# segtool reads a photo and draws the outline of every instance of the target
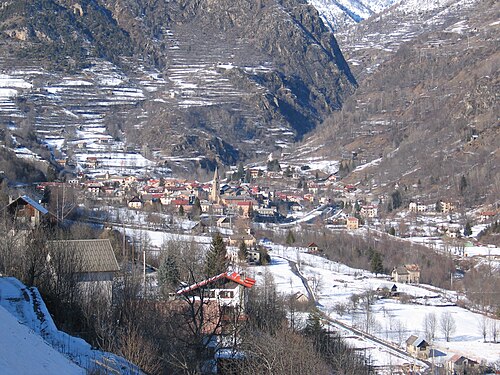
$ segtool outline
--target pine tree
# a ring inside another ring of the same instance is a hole
[[[309,314],[306,322],[306,326],[303,331],[303,334],[311,339],[315,347],[318,351],[322,352],[328,344],[328,333],[324,328],[319,315],[317,311],[314,311]]]
[[[251,183],[252,179],[252,175],[251,174],[250,169],[247,169],[245,172],[244,178],[244,182],[247,183]]]
[[[197,197],[196,196],[193,206],[192,213],[191,215],[193,219],[198,219],[202,212],[201,203],[199,198]]]
[[[259,246],[258,249],[259,253],[260,263],[262,265],[266,265],[270,264],[271,260],[271,258],[266,248],[262,246]]]
[[[238,256],[240,260],[246,260],[248,249],[247,251],[247,247],[244,241],[241,241],[240,245],[239,246]]]
[[[435,211],[438,212],[442,212],[441,200],[440,200],[436,202],[435,207]]]
[[[304,329],[304,333],[306,336],[313,337],[317,336],[321,334],[323,330],[323,326],[320,319],[319,314],[315,311],[309,314],[306,321],[306,325]]]
[[[467,221],[464,229],[464,236],[468,237],[468,236],[472,235],[472,230],[470,222]]]
[[[383,267],[382,258],[379,252],[374,251],[372,256],[371,259],[371,268],[373,273],[378,274],[383,273]]]
[[[294,243],[295,243],[295,237],[292,231],[290,229],[287,233],[286,240],[286,244],[290,246],[291,245]]]
[[[397,190],[395,190],[391,195],[392,201],[392,205],[393,209],[398,209],[401,205],[402,201],[401,200],[401,193]]]
[[[180,205],[179,207],[178,214],[179,212],[179,216],[184,216],[185,211],[183,205]]]
[[[179,270],[176,262],[174,257],[167,255],[161,264],[158,270],[158,283],[160,287],[164,286],[175,289],[178,285],[179,281]]]
[[[354,210],[357,212],[358,212],[362,209],[361,208],[358,201],[356,201],[354,206]]]
[[[461,177],[461,179],[459,185],[459,190],[461,194],[465,194],[464,193],[468,185],[467,182],[466,178],[463,174]]]
[[[207,277],[215,276],[227,271],[228,266],[227,253],[227,249],[222,237],[219,233],[216,233],[212,240],[209,251],[208,251],[205,262],[205,273]]]
[[[245,172],[244,168],[243,163],[240,162],[238,166],[237,175],[237,181],[239,181],[244,178],[245,174]]]

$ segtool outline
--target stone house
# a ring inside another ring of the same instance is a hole
[[[355,230],[359,228],[359,222],[358,218],[354,217],[348,217],[346,221],[347,229],[350,230]]]
[[[391,274],[392,279],[396,282],[401,283],[408,283],[409,275],[409,274],[405,267],[394,267]]]
[[[391,274],[392,279],[396,282],[403,283],[413,283],[418,284],[420,276],[420,269],[418,265],[414,264],[409,264],[407,265],[398,267],[394,267]]]
[[[255,237],[253,235],[249,234],[245,234],[241,235],[233,235],[229,237],[228,244],[230,246],[239,246],[241,242],[244,242],[246,246],[248,249],[253,248],[255,247],[257,242]]]
[[[409,211],[412,212],[426,212],[427,210],[427,205],[424,204],[420,202],[410,202],[409,207]]]
[[[138,209],[142,209],[144,204],[143,203],[143,202],[139,197],[135,196],[130,200],[128,202],[128,206],[129,208]]]
[[[378,207],[373,205],[363,205],[361,208],[360,213],[362,217],[369,218],[373,218],[377,217],[378,213]]]

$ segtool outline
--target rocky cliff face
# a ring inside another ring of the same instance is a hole
[[[126,108],[104,114],[108,127],[121,129],[129,143],[147,144],[165,156],[204,158],[212,162],[233,163],[239,159],[269,152],[277,147],[286,147],[314,128],[329,114],[340,107],[344,97],[352,91],[356,83],[332,33],[323,24],[316,10],[301,0],[176,0],[161,2],[146,0],[86,1],[54,0],[12,1],[4,4],[0,10],[1,48],[36,61],[49,70],[79,73],[82,68],[92,69],[98,59],[110,61],[130,85],[142,91],[144,97]],[[143,72],[147,70],[160,77],[152,87],[144,84]]]

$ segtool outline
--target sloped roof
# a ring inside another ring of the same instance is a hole
[[[406,340],[406,343],[407,345],[411,345],[415,347],[418,347],[427,346],[428,344],[423,338],[415,336],[416,335],[412,335]]]
[[[413,272],[417,272],[421,270],[420,269],[418,265],[416,264],[409,264],[405,265],[405,268],[409,271]]]
[[[393,274],[395,272],[399,275],[407,275],[409,274],[408,270],[404,267],[397,267],[393,270]]]
[[[417,336],[413,335],[412,335],[406,340],[406,344],[409,345],[413,345],[413,344],[418,338]]]
[[[49,211],[44,207],[34,200],[28,196],[27,195],[23,195],[18,198],[13,202],[11,204],[21,199],[22,200],[33,207],[37,210],[43,215],[47,214]]]
[[[75,256],[79,264],[78,263],[79,272],[85,273],[98,272],[115,272],[120,270],[119,266],[109,239],[89,239],[87,240],[72,240],[48,241],[47,244],[49,251],[54,250],[60,250],[65,251],[69,255]]]
[[[474,360],[463,356],[459,354],[454,354],[449,360],[449,362],[451,362],[457,365],[463,365],[466,361],[469,365],[473,365],[478,364],[478,362]]]
[[[253,235],[249,234],[235,234],[237,235],[232,235],[230,236],[230,240],[235,241],[251,241],[255,240],[255,237]]]
[[[177,295],[182,295],[189,292],[213,283],[217,281],[225,279],[236,283],[245,287],[250,288],[255,284],[256,280],[251,278],[246,277],[245,279],[242,279],[240,274],[236,272],[225,272],[213,277],[187,287],[177,291]]]

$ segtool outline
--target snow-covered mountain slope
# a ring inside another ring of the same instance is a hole
[[[318,11],[323,20],[332,30],[337,31],[344,29],[347,27],[360,22],[365,19],[384,10],[394,4],[397,0],[312,0],[308,0],[309,4],[313,5]]]
[[[97,350],[93,350],[89,344],[83,340],[69,335],[57,329],[37,289],[27,287],[18,280],[11,277],[0,277],[0,373],[4,375],[25,374],[49,375],[54,374],[79,374],[104,372],[126,374],[143,374],[138,368],[121,357]]]

